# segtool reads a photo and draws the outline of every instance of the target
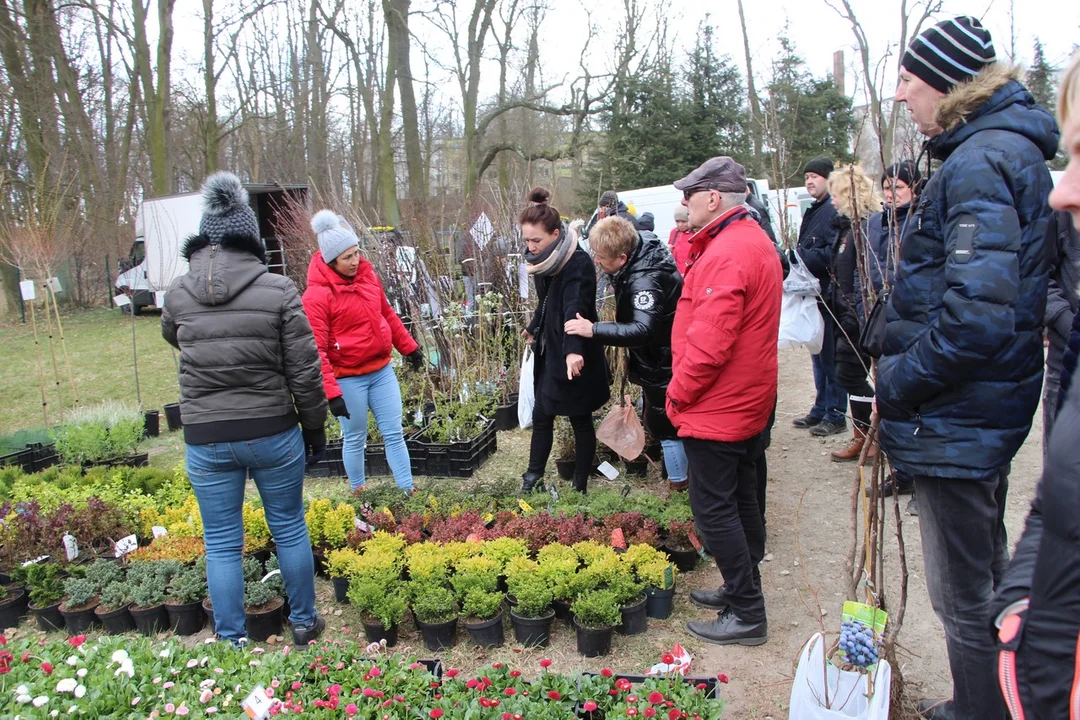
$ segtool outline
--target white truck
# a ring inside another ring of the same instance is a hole
[[[115,288],[130,301],[123,307],[137,315],[147,306],[161,307],[165,292],[175,278],[187,272],[188,264],[180,254],[186,239],[198,233],[203,204],[201,193],[192,192],[144,200],[137,211],[135,225],[135,239],[128,257],[120,260]],[[308,187],[304,185],[246,184],[250,204],[257,217],[261,234],[267,249],[267,264],[271,272],[285,274],[287,269],[284,250],[278,236],[279,219],[287,208],[286,197],[291,197],[306,207],[308,200]]]

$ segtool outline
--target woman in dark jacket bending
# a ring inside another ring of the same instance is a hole
[[[530,192],[531,205],[522,212],[519,220],[527,251],[525,258],[538,293],[538,305],[525,332],[535,353],[534,369],[535,401],[529,465],[523,477],[523,492],[531,492],[542,480],[553,441],[553,425],[555,416],[568,416],[574,432],[575,442],[574,488],[585,493],[597,443],[591,415],[609,399],[607,364],[601,344],[596,339],[564,334],[564,323],[579,316],[596,323],[596,277],[592,259],[579,246],[556,209],[549,204],[551,193],[540,187]]]

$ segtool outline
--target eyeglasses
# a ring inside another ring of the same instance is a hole
[[[683,193],[684,200],[688,200],[695,194],[702,192],[707,192],[713,189],[707,186],[705,187],[700,187],[689,189],[684,190]]]

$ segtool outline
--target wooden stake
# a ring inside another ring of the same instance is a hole
[[[61,394],[61,382],[53,338],[52,320],[52,316],[48,308],[48,300],[46,299],[47,336],[49,341],[49,345],[54,373],[60,417],[60,421],[62,424],[64,420],[63,413],[63,404],[60,400]]]
[[[55,314],[56,320],[64,362],[72,389],[73,395],[73,407],[79,406],[79,396],[77,386],[74,379],[72,368],[66,349],[66,344],[63,332],[58,305],[55,294],[51,288],[46,284],[47,295],[46,300],[46,305],[48,310],[50,298],[52,302],[52,307]]]
[[[46,391],[45,386],[45,377],[41,362],[40,344],[36,326],[36,320],[34,310],[34,301],[26,301],[29,306],[30,312],[31,323],[33,331],[36,362],[42,399],[42,408],[45,426],[47,429],[49,426]]]

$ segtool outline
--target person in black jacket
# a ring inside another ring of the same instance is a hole
[[[596,275],[590,255],[580,248],[556,209],[549,204],[550,194],[545,188],[534,188],[529,197],[532,204],[521,213],[519,221],[527,250],[525,257],[529,274],[533,276],[538,296],[538,305],[525,331],[535,354],[534,368],[535,402],[529,465],[523,477],[523,493],[536,489],[543,477],[553,441],[554,418],[567,415],[575,433],[575,455],[574,488],[584,493],[597,446],[591,414],[609,400],[608,370],[602,345],[597,340],[564,334],[564,322],[580,317],[596,322]]]
[[[771,216],[766,203],[752,193],[750,186],[748,185],[745,205],[752,211],[751,214],[775,245],[777,240],[772,224]]]
[[[604,344],[629,348],[628,374],[630,381],[642,386],[645,425],[653,436],[661,442],[671,490],[686,490],[687,462],[682,443],[666,415],[665,402],[667,387],[671,379],[671,333],[675,310],[682,288],[682,279],[670,255],[655,236],[636,231],[630,222],[613,216],[601,221],[593,229],[590,242],[596,264],[609,276],[614,289],[616,304],[616,322],[594,322],[580,316],[566,322],[564,328],[565,334],[595,339]]]
[[[828,193],[828,178],[835,166],[828,157],[818,157],[807,163],[804,172],[805,186],[815,201],[803,215],[797,247],[798,257],[793,252],[789,258],[794,264],[800,256],[807,269],[820,281],[821,296],[817,302],[825,327],[822,351],[812,357],[816,397],[809,414],[793,421],[794,427],[811,429],[812,434],[819,436],[842,433],[846,428],[845,412],[847,404],[847,395],[837,380],[834,359],[834,337],[838,330],[823,301],[828,295],[836,231],[831,222],[838,215]]]
[[[1080,232],[1074,227],[1068,212],[1060,211],[1053,215],[1048,223],[1046,241],[1053,253],[1050,270],[1046,311],[1044,318],[1048,342],[1043,390],[1043,435],[1045,448],[1056,418],[1056,412],[1064,354],[1073,320],[1080,304],[1078,289],[1080,282]]]

